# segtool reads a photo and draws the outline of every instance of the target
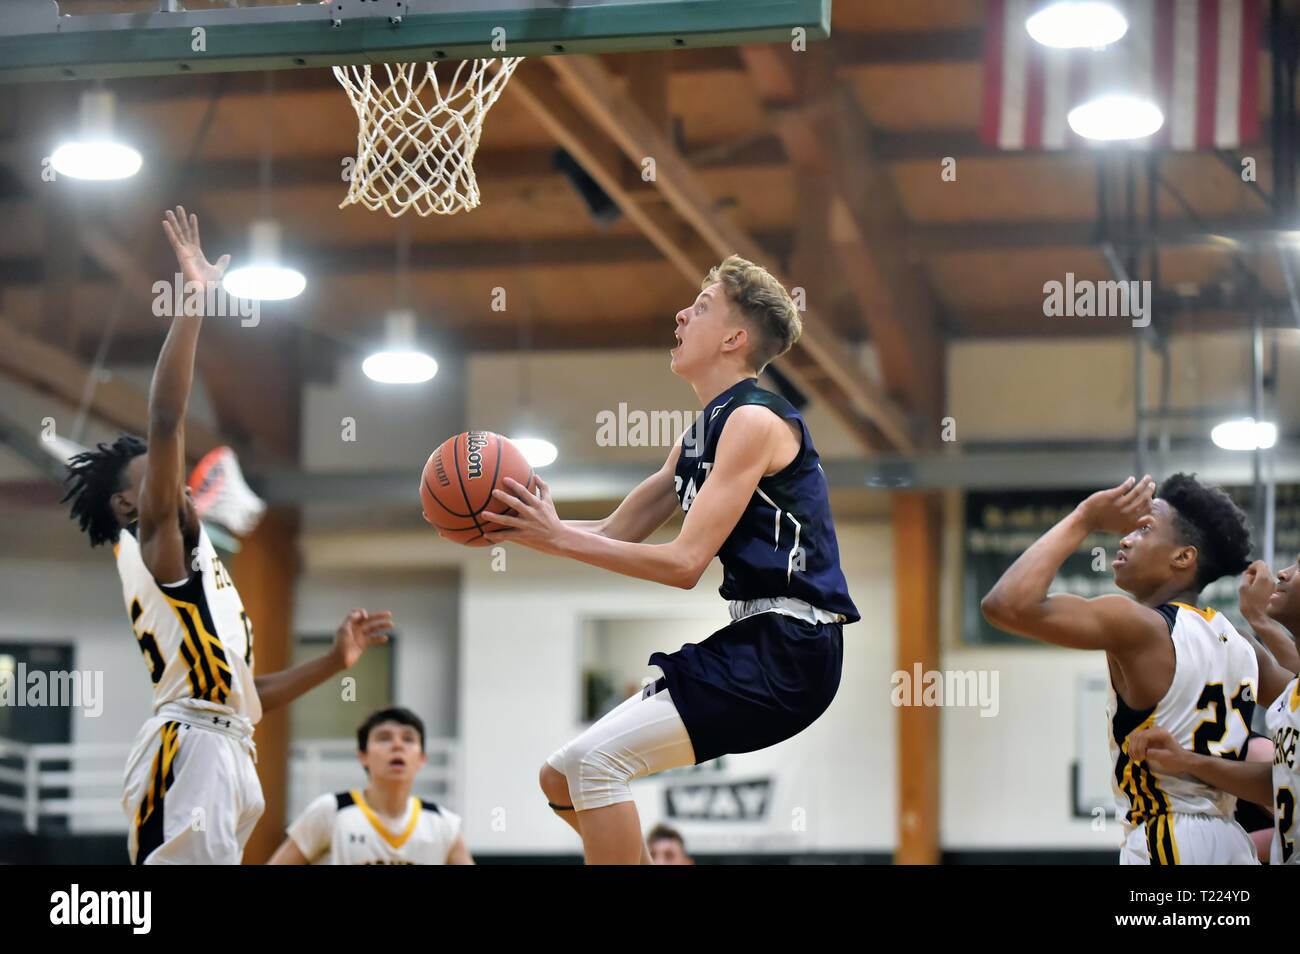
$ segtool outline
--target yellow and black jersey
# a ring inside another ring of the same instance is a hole
[[[134,525],[120,534],[114,550],[128,616],[153,685],[155,711],[166,703],[185,702],[196,707],[238,714],[255,723],[260,719],[261,709],[253,678],[253,632],[236,588],[205,531],[201,527],[197,546],[191,551],[188,577],[168,584],[156,581],[144,563]]]
[[[1201,754],[1241,760],[1245,758],[1258,683],[1258,665],[1252,648],[1222,614],[1181,603],[1170,603],[1157,607],[1169,626],[1176,662],[1173,680],[1164,697],[1154,707],[1138,710],[1129,706],[1110,688],[1108,712],[1111,727],[1109,743],[1113,767],[1113,786],[1128,827],[1145,824],[1155,840],[1160,841],[1162,820],[1171,813],[1232,817],[1237,799],[1188,775],[1159,773],[1128,758],[1128,740],[1136,730],[1156,725],[1169,731],[1180,745]]]
[[[384,818],[367,803],[361,790],[319,796],[289,828],[288,835],[310,863],[341,865],[440,865],[445,863],[461,832],[461,817],[430,801],[410,796],[403,818]]]
[[[1286,689],[1269,707],[1266,714],[1267,727],[1274,744],[1272,775],[1274,798],[1274,830],[1270,860],[1271,864],[1300,864],[1300,828],[1296,823],[1296,800],[1300,792],[1300,774],[1297,770],[1297,743],[1300,738],[1300,680],[1293,679]]]

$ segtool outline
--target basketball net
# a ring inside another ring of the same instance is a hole
[[[236,456],[231,448],[223,446],[210,451],[198,463],[191,474],[188,482],[199,517],[206,522],[212,522],[239,536],[245,536],[256,527],[266,509],[266,504],[252,492],[245,481]]]
[[[473,163],[485,117],[523,57],[495,59],[334,67],[334,74],[346,91],[359,119],[357,154],[347,197],[339,208],[358,203],[374,211],[383,210],[395,218],[412,209],[422,216],[433,214],[450,215],[479,206],[480,198]]]

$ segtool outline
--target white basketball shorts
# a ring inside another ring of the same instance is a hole
[[[265,807],[250,734],[203,727],[198,717],[182,721],[163,713],[144,723],[127,764],[123,803],[129,826],[128,848],[132,864],[240,864],[247,841]]]
[[[1254,843],[1241,826],[1232,817],[1170,813],[1136,826],[1127,833],[1120,855],[1120,864],[1135,865],[1246,865],[1259,863]]]

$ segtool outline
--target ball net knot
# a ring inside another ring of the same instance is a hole
[[[433,214],[450,215],[479,206],[480,196],[473,166],[484,119],[523,57],[492,59],[334,67],[334,74],[346,91],[359,120],[357,151],[347,196],[339,208],[358,203],[374,211],[383,210],[395,218],[412,209],[422,216]]]

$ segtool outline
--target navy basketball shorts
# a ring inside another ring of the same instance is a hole
[[[841,679],[843,644],[841,622],[814,622],[770,610],[739,619],[697,644],[687,644],[674,653],[654,653],[648,663],[660,667],[692,744],[697,764],[728,754],[736,754],[763,749],[792,737],[813,723],[833,701]]]

